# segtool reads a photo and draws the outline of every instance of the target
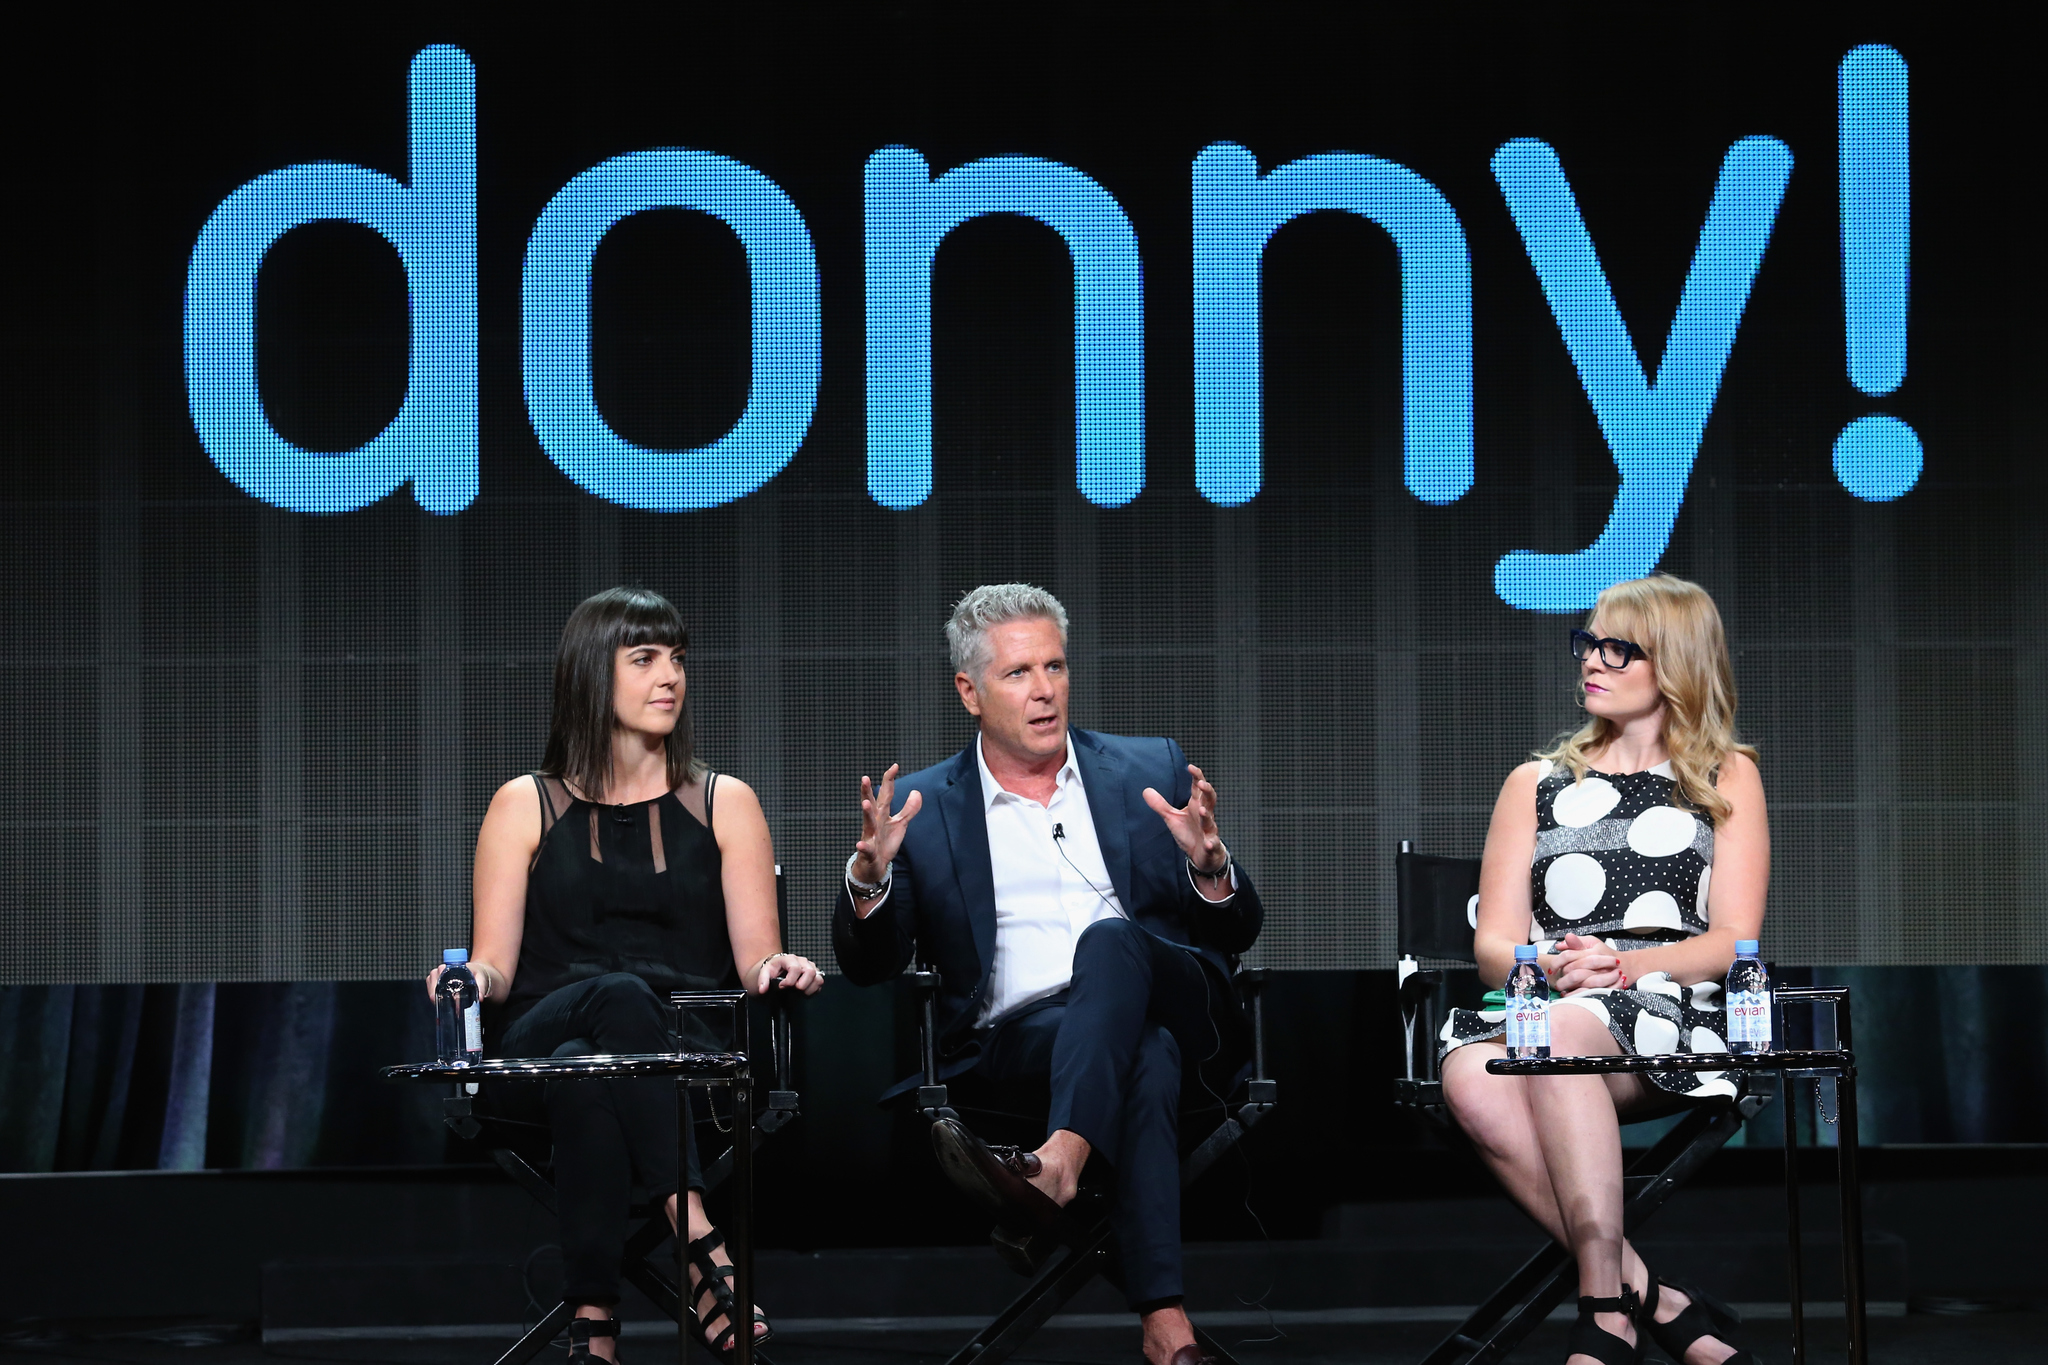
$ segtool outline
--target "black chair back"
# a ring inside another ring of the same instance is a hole
[[[1399,956],[1470,963],[1474,962],[1474,924],[1481,866],[1479,860],[1420,854],[1408,850],[1404,847],[1397,855],[1397,944]]]

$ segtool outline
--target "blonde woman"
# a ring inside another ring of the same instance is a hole
[[[1724,1051],[1720,985],[1733,961],[1736,939],[1760,936],[1768,877],[1769,833],[1755,750],[1734,739],[1736,693],[1722,623],[1711,597],[1694,583],[1663,574],[1613,585],[1601,594],[1584,629],[1570,632],[1586,725],[1507,777],[1492,816],[1482,866],[1474,948],[1481,975],[1494,988],[1504,983],[1516,944],[1532,942],[1557,1001],[1551,1011],[1553,1056]],[[1578,1259],[1580,1295],[1569,1365],[1629,1365],[1642,1359],[1646,1335],[1684,1365],[1755,1361],[1731,1339],[1734,1315],[1698,1290],[1657,1279],[1624,1237],[1620,1124],[1735,1091],[1722,1073],[1522,1077],[1490,1076],[1484,1064],[1505,1054],[1498,1012],[1457,1010],[1446,1025],[1443,1082],[1447,1104],[1511,1196]]]

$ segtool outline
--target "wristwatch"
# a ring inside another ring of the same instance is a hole
[[[845,870],[845,882],[858,899],[874,899],[887,890],[891,883],[893,872],[885,869],[885,875],[879,883],[872,884],[862,881],[854,876],[852,869],[860,854],[856,853],[849,856]]]

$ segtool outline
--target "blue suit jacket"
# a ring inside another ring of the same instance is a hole
[[[988,990],[995,956],[996,911],[986,817],[975,749],[971,745],[946,761],[897,780],[894,808],[899,811],[911,791],[922,791],[925,805],[909,825],[892,867],[892,890],[883,904],[864,920],[857,918],[843,884],[833,912],[833,941],[841,972],[856,985],[877,983],[900,974],[916,952],[942,975],[937,1004],[940,1049],[955,1074],[979,1052],[973,1029]],[[1262,904],[1242,864],[1236,866],[1238,894],[1220,906],[1201,899],[1188,878],[1185,859],[1160,817],[1145,804],[1141,794],[1148,785],[1183,807],[1193,786],[1184,752],[1172,739],[1124,737],[1070,728],[1069,734],[1111,883],[1129,918],[1164,939],[1193,947],[1228,971],[1226,958],[1249,949],[1262,927]]]

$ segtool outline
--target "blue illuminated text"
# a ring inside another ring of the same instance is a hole
[[[200,443],[222,474],[253,497],[297,513],[346,514],[409,486],[421,508],[449,515],[479,495],[476,70],[462,50],[433,45],[413,58],[408,85],[408,157],[402,179],[362,166],[310,161],[260,175],[230,193],[207,218],[190,253],[182,346],[191,414]],[[627,152],[574,175],[544,206],[527,240],[520,285],[520,363],[527,414],[542,450],[580,488],[622,506],[655,513],[703,510],[747,497],[785,470],[813,427],[823,368],[819,275],[812,232],[794,200],[762,171],[712,151],[669,147]],[[1493,589],[1508,606],[1539,612],[1582,612],[1608,584],[1649,573],[1665,554],[1794,165],[1790,149],[1770,136],[1745,136],[1726,150],[1662,349],[1639,346],[1626,325],[1558,152],[1534,136],[1510,139],[1492,155],[1493,174],[1620,477],[1603,530],[1584,548],[1514,549],[1495,563]],[[1252,149],[1219,140],[1192,159],[1191,190],[1194,485],[1210,503],[1231,508],[1255,500],[1266,482],[1261,270],[1269,241],[1295,217],[1334,210],[1370,220],[1393,242],[1399,271],[1403,484],[1423,504],[1451,505],[1475,485],[1473,269],[1463,224],[1441,190],[1413,169],[1361,152],[1323,150],[1262,170]],[[1146,281],[1136,228],[1113,192],[1079,168],[1031,156],[990,156],[935,172],[920,150],[889,145],[868,156],[862,177],[867,491],[882,508],[912,509],[933,495],[932,266],[948,234],[981,215],[1014,214],[1044,225],[1066,248],[1073,270],[1075,488],[1096,507],[1120,508],[1147,486]],[[699,447],[656,449],[626,440],[599,409],[591,373],[591,272],[601,242],[627,216],[669,208],[710,215],[738,239],[749,271],[751,359],[745,408],[723,435]],[[357,224],[396,250],[408,285],[410,331],[404,399],[379,432],[349,451],[306,450],[279,433],[260,396],[257,369],[256,283],[267,254],[289,231],[324,220]],[[1891,399],[1906,376],[1910,217],[1906,64],[1893,49],[1872,43],[1848,52],[1838,69],[1840,204],[1847,379],[1871,401]],[[1887,502],[1915,487],[1925,459],[1918,433],[1882,409],[1849,421],[1832,450],[1837,480],[1855,498]]]

